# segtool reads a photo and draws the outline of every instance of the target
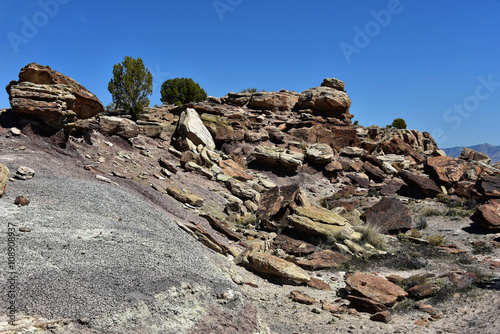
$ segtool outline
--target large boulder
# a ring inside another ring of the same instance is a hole
[[[292,263],[267,253],[257,252],[249,252],[247,259],[244,263],[249,268],[258,272],[275,276],[290,280],[301,282],[306,282],[310,281],[310,277],[303,269]]]
[[[292,110],[298,101],[299,97],[298,93],[283,90],[278,92],[257,92],[252,95],[248,105],[248,107],[252,109],[263,110],[271,110],[275,109],[282,110]]]
[[[12,108],[14,112],[22,114],[30,114],[38,117],[48,125],[57,128],[74,119],[85,119],[96,115],[104,111],[104,107],[97,97],[80,84],[73,79],[60,73],[47,66],[43,66],[36,63],[31,63],[21,69],[18,81],[13,81],[6,87],[10,99]],[[72,94],[73,98],[67,96]]]
[[[462,179],[464,175],[468,170],[472,168],[470,164],[461,159],[445,156],[438,156],[436,157],[432,157],[427,159],[426,164],[426,170],[432,178],[436,179],[440,183],[447,187],[450,187]]]
[[[73,125],[74,128],[79,131],[89,132],[93,130],[97,131],[102,134],[109,136],[116,135],[127,139],[137,137],[140,133],[140,127],[133,121],[128,119],[115,116],[101,116],[97,118],[93,118],[82,120],[77,120]]]
[[[483,163],[488,164],[491,162],[491,158],[485,154],[481,152],[478,152],[470,148],[466,147],[464,147],[459,157],[461,159],[468,161],[474,161],[485,162]]]
[[[442,191],[433,180],[417,175],[411,173],[411,172],[404,170],[400,170],[397,175],[410,187],[414,188],[419,193],[427,197],[433,198],[437,196]]]
[[[387,233],[404,230],[409,230],[412,226],[412,219],[410,210],[398,200],[396,199],[385,197],[378,203],[366,210],[361,217],[367,224],[379,227],[382,233]]]
[[[397,136],[393,136],[393,137],[379,144],[377,148],[381,150],[386,154],[407,155],[411,156],[417,163],[422,163],[426,160],[422,155],[409,145]]]
[[[346,286],[347,290],[353,293],[376,301],[377,302],[390,307],[394,305],[396,301],[408,296],[408,293],[398,286],[384,278],[369,274],[363,273],[356,273],[346,278]]]
[[[0,197],[4,194],[6,186],[7,181],[8,183],[9,175],[9,169],[4,165],[0,163]]]
[[[493,232],[500,232],[500,199],[492,199],[485,204],[479,207],[475,214],[471,218],[471,220],[485,228]]]
[[[210,150],[215,150],[215,144],[211,134],[207,128],[204,124],[196,110],[191,108],[188,108],[181,114],[175,131],[175,135],[188,138],[190,140],[196,145],[201,145],[206,146]]]
[[[298,106],[298,110],[307,109],[323,113],[325,116],[343,119],[348,118],[352,118],[352,116],[349,112],[351,101],[348,95],[343,91],[330,87],[323,86],[321,87],[313,87],[302,92],[299,97]]]
[[[305,157],[303,153],[297,152],[274,146],[257,146],[252,154],[252,155],[258,162],[267,164],[276,165],[281,165],[286,168],[295,169],[298,167],[302,166]]]
[[[307,159],[314,163],[319,164],[326,164],[330,163],[333,159],[334,154],[333,150],[329,145],[321,143],[317,143],[308,146],[306,150],[306,155]]]
[[[476,185],[477,190],[486,197],[493,198],[500,198],[500,174],[492,175],[484,173],[479,179]]]

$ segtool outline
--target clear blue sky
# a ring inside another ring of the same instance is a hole
[[[53,0],[31,1],[0,0],[0,108],[10,106],[4,88],[10,80],[16,79],[21,68],[32,61],[43,64],[72,77],[98,96],[105,106],[112,101],[107,86],[112,74],[113,65],[122,61],[124,56],[141,57],[154,76],[154,94],[150,97],[151,105],[160,104],[160,85],[167,79],[177,77],[191,77],[203,87],[209,95],[217,96],[251,87],[270,91],[284,89],[300,91],[319,85],[324,77],[336,77],[346,82],[346,89],[352,100],[351,112],[360,124],[385,126],[398,117],[405,118],[409,128],[432,132],[442,147],[488,143],[500,146],[500,0],[364,0],[354,1],[322,0],[302,1],[286,0],[263,0],[103,1]]]

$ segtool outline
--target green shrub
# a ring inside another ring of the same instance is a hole
[[[113,77],[108,84],[108,89],[112,96],[115,108],[124,110],[131,114],[132,119],[135,121],[143,111],[145,107],[149,106],[149,101],[148,96],[152,94],[153,87],[153,83],[152,75],[144,65],[142,58],[135,58],[125,56],[122,63],[116,64],[113,68]]]
[[[401,118],[398,118],[394,119],[391,126],[394,128],[401,129],[406,129],[407,127],[407,125],[405,121]]]
[[[368,224],[359,224],[355,226],[354,225],[354,229],[362,235],[361,242],[368,243],[378,249],[385,249],[386,245],[386,238],[381,232],[380,228],[376,226]]]
[[[167,80],[162,84],[160,94],[161,92],[161,101],[165,103],[173,104],[178,105],[179,103],[183,104],[191,102],[199,102],[203,101],[207,98],[207,94],[203,88],[197,83],[190,78],[176,78]]]
[[[437,247],[443,245],[444,241],[444,237],[442,236],[435,235],[431,235],[427,237],[427,241],[432,245]]]

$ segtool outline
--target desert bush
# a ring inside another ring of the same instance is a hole
[[[247,88],[242,90],[240,93],[254,93],[258,91],[257,88],[253,87],[251,88]]]
[[[420,216],[417,222],[416,223],[416,229],[421,230],[426,229],[428,225],[427,218],[426,216]]]
[[[429,245],[435,246],[439,246],[443,245],[444,241],[444,237],[442,236],[435,235],[431,235],[426,238],[426,240],[431,244]]]
[[[361,240],[364,243],[368,243],[378,249],[386,249],[386,237],[382,234],[380,229],[376,226],[368,224],[359,224],[355,226],[354,225],[354,229],[362,235]]]
[[[391,125],[393,128],[402,129],[406,129],[407,127],[407,125],[405,121],[401,118],[398,118],[394,119]]]
[[[124,57],[123,62],[113,66],[113,77],[108,84],[108,89],[112,96],[114,104],[116,109],[122,109],[129,113],[134,121],[137,120],[138,116],[142,113],[145,107],[149,106],[149,101],[148,96],[152,94],[153,86],[152,80],[152,75],[144,65],[142,58],[135,59],[131,57]]]
[[[422,234],[415,228],[414,228],[410,230],[409,236],[413,238],[421,238],[422,236]]]
[[[207,94],[203,88],[191,78],[175,78],[173,79],[169,79],[164,82],[161,87],[161,101],[165,103],[173,104],[177,105],[192,102],[199,102],[203,101],[207,98]]]

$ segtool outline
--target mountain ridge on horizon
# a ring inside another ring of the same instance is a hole
[[[448,156],[453,157],[459,157],[464,147],[466,147],[485,154],[489,156],[492,160],[491,163],[495,163],[500,161],[500,145],[497,146],[486,143],[476,145],[468,146],[459,146],[448,148],[441,148]]]

